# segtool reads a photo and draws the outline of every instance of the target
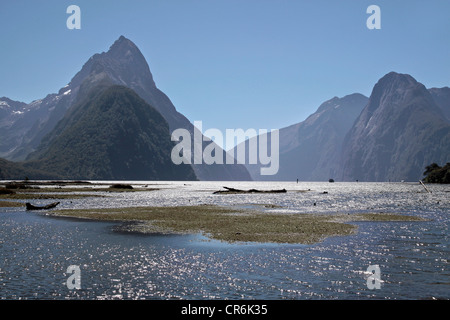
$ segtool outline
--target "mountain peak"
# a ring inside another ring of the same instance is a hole
[[[139,50],[135,44],[133,42],[122,35],[110,46],[108,53],[111,54],[113,53],[117,55],[128,55],[132,53],[136,54],[141,54]]]
[[[371,93],[368,111],[372,114],[377,106],[383,106],[391,108],[403,102],[410,95],[420,95],[427,90],[425,86],[417,81],[411,75],[391,72],[382,77],[375,85]]]
[[[424,85],[417,81],[411,75],[391,72],[381,78],[374,87],[368,103],[355,122],[347,135],[343,146],[341,171],[343,180],[350,180],[357,179],[367,181],[386,181],[390,179],[398,181],[402,180],[417,181],[421,176],[421,170],[428,164],[434,162],[445,162],[448,154],[448,144],[450,132],[450,127],[443,114]]]
[[[131,42],[131,40],[130,40],[124,36],[122,34],[118,39],[117,41],[127,41]]]
[[[96,83],[102,79],[107,79],[112,83],[127,86],[138,92],[137,87],[146,88],[154,88],[155,84],[147,62],[145,58],[137,46],[130,40],[121,35],[110,47],[108,51],[93,55],[85,64],[80,72],[75,75],[70,84],[70,88],[78,86],[88,78],[91,83]]]
[[[26,106],[26,103],[20,101],[16,101],[6,97],[1,97],[0,100],[0,108],[12,108],[12,110],[18,110]]]
[[[400,86],[401,87],[408,87],[413,85],[417,85],[418,83],[411,75],[407,74],[403,74],[395,72],[392,71],[387,74],[381,78],[375,86],[375,87],[380,86],[381,86],[385,88],[389,86],[393,86],[397,88]]]
[[[323,112],[323,111],[336,109],[343,105],[351,109],[356,106],[360,112],[367,102],[368,98],[360,93],[353,93],[340,98],[336,96],[329,100],[328,100],[321,104],[316,112],[317,113]]]

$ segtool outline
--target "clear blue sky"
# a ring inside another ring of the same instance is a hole
[[[427,87],[450,86],[450,0],[413,1],[345,0],[340,1],[260,0],[151,0],[111,1],[50,0],[40,1],[0,0],[0,95],[26,102],[42,98],[66,85],[92,54],[106,51],[120,35],[126,36],[138,46],[147,60],[157,86],[168,95],[178,110],[192,120],[203,120],[203,128],[242,128],[267,129],[280,128],[303,120],[323,102],[333,97],[359,92],[368,96],[377,80],[390,71],[410,74]],[[65,26],[68,15],[65,10],[71,3],[81,7],[81,30],[70,30]],[[370,30],[366,27],[367,7],[373,3],[381,8],[381,30]]]

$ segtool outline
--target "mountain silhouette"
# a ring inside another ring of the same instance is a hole
[[[321,104],[317,110],[305,120],[299,123],[280,129],[279,134],[279,151],[280,163],[278,173],[272,176],[265,176],[260,174],[261,165],[246,165],[254,180],[273,180],[292,181],[298,179],[304,181],[324,181],[336,177],[339,164],[337,160],[340,156],[343,141],[345,136],[369,99],[361,94],[355,93],[341,98],[335,97]],[[249,145],[248,140],[246,144],[246,151]],[[255,136],[252,140],[259,138]]]
[[[441,109],[436,104],[431,94],[424,86],[409,75],[391,72],[379,80],[373,89],[367,105],[363,110],[345,138],[341,161],[341,180],[356,181],[416,181],[420,179],[424,168],[431,163],[445,163],[449,160],[450,152],[450,126]]]
[[[48,144],[38,148],[23,165],[27,167],[53,173],[68,179],[108,180],[197,180],[191,165],[175,165],[171,160],[171,151],[174,145],[170,138],[168,124],[159,112],[149,105],[132,90],[126,87],[114,85],[110,86],[94,87],[84,100],[79,102],[73,112],[61,120],[53,131],[58,133]]]
[[[169,126],[169,138],[172,131],[179,128],[187,129],[193,138],[194,127],[188,119],[178,112],[168,97],[160,90],[156,86],[146,60],[135,44],[124,36],[120,36],[111,46],[108,51],[93,55],[73,78],[68,85],[60,89],[58,93],[48,95],[43,99],[35,101],[28,105],[27,112],[20,116],[9,120],[8,126],[0,126],[0,132],[3,130],[7,136],[16,137],[14,142],[0,149],[0,156],[4,157],[9,160],[21,161],[25,160],[36,160],[35,150],[45,150],[59,133],[53,130],[64,117],[68,121],[67,116],[75,113],[74,109],[84,101],[93,88],[115,85],[127,87],[131,89],[151,106],[161,114]],[[193,166],[196,176],[201,180],[251,180],[249,173],[243,165],[195,164]]]

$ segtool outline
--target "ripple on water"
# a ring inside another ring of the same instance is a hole
[[[409,222],[383,223],[357,222],[358,233],[347,237],[334,237],[313,245],[229,244],[209,240],[198,235],[163,236],[159,235],[147,236],[115,233],[112,223],[51,219],[16,209],[0,209],[0,251],[2,258],[0,265],[0,298],[5,299],[222,299],[360,299],[371,298],[396,299],[449,298],[448,235],[448,214],[450,207],[446,190],[436,186],[432,194],[423,193],[419,186],[409,184],[305,183],[205,183],[194,183],[161,183],[159,191],[115,194],[107,203],[101,198],[77,199],[61,203],[61,207],[89,208],[104,207],[202,204],[207,203],[222,205],[272,204],[283,208],[265,208],[261,210],[277,212],[322,213],[343,212],[397,212],[424,216],[431,221],[416,223]],[[213,191],[220,190],[223,184],[243,189],[258,188],[286,188],[289,193],[282,195],[212,195]],[[68,290],[66,269],[70,265],[79,265],[81,270],[82,290]],[[368,265],[380,265],[382,285],[380,290],[369,290],[366,283]]]

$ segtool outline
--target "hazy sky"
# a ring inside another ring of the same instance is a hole
[[[341,97],[356,92],[369,96],[374,85],[382,76],[391,71],[410,74],[427,87],[450,86],[450,0],[411,1],[349,0],[311,1],[289,0],[165,0],[97,1],[64,0],[26,1],[0,0],[0,95],[26,102],[42,98],[66,85],[92,54],[106,51],[121,34],[130,39],[139,47],[148,62],[157,86],[168,95],[177,109],[192,121],[203,120],[203,129],[216,128],[270,129],[283,127],[302,121],[323,102],[335,96]],[[73,3],[81,8],[81,30],[68,30],[66,8]],[[366,25],[368,5],[379,5],[381,12],[381,29],[369,30]]]

